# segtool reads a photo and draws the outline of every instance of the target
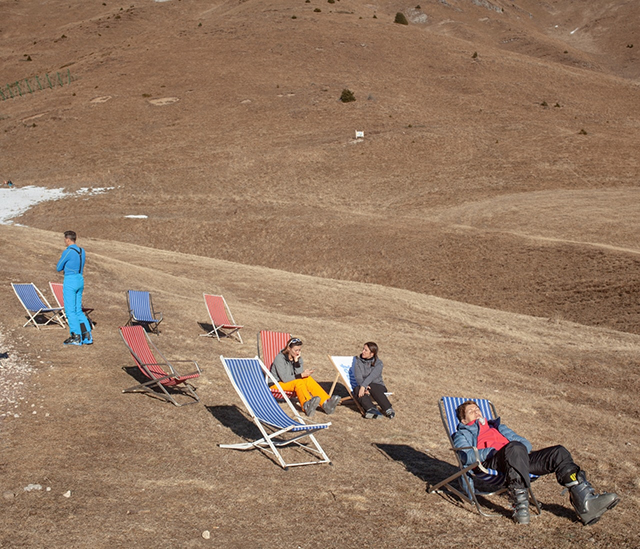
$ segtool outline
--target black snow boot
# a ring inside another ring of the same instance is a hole
[[[80,335],[78,334],[72,333],[69,338],[64,341],[63,344],[66,345],[72,345],[81,346],[82,344],[82,339]]]
[[[607,510],[611,509],[617,505],[620,500],[619,496],[615,493],[608,493],[596,494],[593,488],[586,478],[584,471],[579,471],[576,475],[576,480],[565,485],[569,488],[571,503],[583,524],[588,525],[596,523]]]
[[[529,497],[528,490],[525,488],[516,488],[511,491],[511,496],[513,503],[514,512],[513,513],[513,520],[518,524],[530,524]]]

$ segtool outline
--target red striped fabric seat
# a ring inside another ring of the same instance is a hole
[[[268,331],[264,330],[259,332],[258,337],[258,354],[265,366],[270,370],[274,360],[281,350],[285,348],[291,337],[290,333]],[[274,397],[279,400],[284,400],[278,388],[270,387],[271,391]],[[294,391],[285,391],[285,393],[290,399],[295,397]]]

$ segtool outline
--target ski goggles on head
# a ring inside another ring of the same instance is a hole
[[[290,348],[294,346],[300,346],[302,345],[302,341],[298,338],[291,338],[288,344],[289,349]]]

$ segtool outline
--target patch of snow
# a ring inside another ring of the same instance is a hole
[[[12,224],[12,219],[19,216],[38,203],[55,200],[75,195],[80,196],[93,196],[105,193],[114,187],[94,188],[83,187],[74,193],[70,193],[62,189],[51,189],[43,187],[33,186],[27,186],[25,187],[0,188],[0,224]]]
[[[146,219],[149,217],[146,215],[140,214],[142,215],[125,215],[125,218],[138,219]]]
[[[60,199],[68,194],[62,189],[50,189],[42,187],[30,186],[20,188],[0,189],[0,224],[10,224],[11,219],[20,215],[25,212],[31,207],[41,202]]]

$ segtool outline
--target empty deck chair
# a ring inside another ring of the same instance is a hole
[[[259,332],[257,339],[258,355],[261,359],[263,363],[270,371],[274,360],[281,350],[285,348],[291,337],[290,333],[268,331],[264,330]],[[274,397],[279,400],[285,399],[278,388],[271,386],[270,389]],[[295,399],[295,392],[291,391],[283,391],[289,399]]]
[[[239,330],[244,327],[236,324],[232,316],[225,299],[220,295],[203,294],[206,307],[211,320],[213,329],[208,334],[201,334],[201,336],[213,337],[215,335],[219,342],[221,334],[227,337],[234,336],[242,343],[243,343]]]
[[[299,415],[289,399],[284,398],[292,417],[285,412],[271,395],[265,378],[266,374],[274,384],[278,383],[259,358],[227,358],[220,356],[224,369],[256,426],[263,436],[255,441],[236,444],[221,444],[220,447],[244,450],[256,448],[274,457],[283,468],[313,464],[330,463],[330,460],[312,433],[329,427],[331,423],[319,424],[306,424],[304,419]],[[279,449],[290,445],[295,445],[304,449],[318,459],[310,461],[287,463]],[[299,442],[304,437],[309,437],[310,444]]]
[[[140,291],[128,290],[127,297],[129,316],[128,326],[136,324],[147,326],[148,330],[159,336],[159,325],[163,318],[161,313],[155,313],[149,291]]]
[[[199,398],[189,380],[199,377],[201,371],[196,361],[186,360],[176,360],[169,362],[150,340],[143,327],[139,325],[120,327],[120,333],[132,356],[138,368],[149,381],[144,382],[124,390],[123,393],[134,392],[145,392],[161,398],[177,406],[199,402]],[[195,365],[195,371],[185,374],[181,374],[176,371],[173,365],[179,363],[189,363]],[[173,398],[168,389],[176,390],[194,399],[180,404]]]
[[[52,328],[54,324],[63,327],[65,326],[64,310],[60,307],[54,308],[50,306],[45,297],[33,283],[11,283],[12,287],[18,298],[28,314],[28,319],[23,328],[32,323],[37,328],[48,326]]]
[[[329,359],[338,372],[330,390],[329,395],[332,396],[337,382],[340,380],[349,393],[349,396],[342,398],[341,403],[351,400],[354,402],[360,412],[364,416],[365,412],[358,400],[354,398],[353,392],[357,384],[356,380],[354,376],[353,365],[355,360],[355,356],[329,356]]]
[[[64,308],[63,284],[59,283],[49,282],[50,287],[55,299],[59,306],[59,307]],[[91,308],[82,307],[83,312],[93,327],[95,324],[90,317],[89,314],[95,310]],[[66,321],[66,316],[63,311],[64,317]]]
[[[501,516],[483,510],[478,500],[477,495],[488,496],[501,493],[507,490],[504,486],[505,479],[504,475],[494,470],[484,468],[479,459],[474,463],[467,466],[463,465],[453,441],[453,436],[456,432],[459,421],[456,415],[456,408],[470,399],[477,403],[485,419],[495,419],[497,416],[494,405],[488,400],[484,399],[452,397],[442,397],[439,402],[440,414],[453,452],[455,456],[460,470],[446,479],[435,485],[428,488],[428,493],[440,492],[442,487],[445,486],[467,503],[473,504],[482,516]],[[534,503],[538,515],[542,512],[533,492],[529,489],[530,500]],[[476,485],[477,480],[490,488],[489,491],[480,491]],[[458,479],[463,491],[451,484]],[[532,480],[538,477],[531,475]],[[477,447],[474,449],[477,455]]]

